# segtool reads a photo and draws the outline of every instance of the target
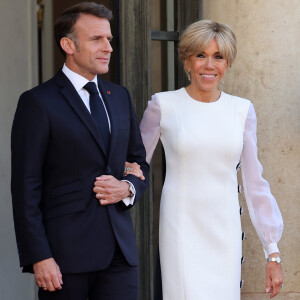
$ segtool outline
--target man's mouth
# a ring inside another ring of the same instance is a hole
[[[102,58],[100,57],[96,59],[103,61],[104,62],[109,62],[109,58]]]

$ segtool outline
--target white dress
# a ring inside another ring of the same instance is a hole
[[[250,101],[223,93],[217,102],[205,103],[193,100],[183,87],[180,90],[155,94],[149,104],[141,123],[141,131],[147,154],[147,160],[150,161],[159,138],[161,139],[166,155],[166,175],[161,198],[160,210],[159,241],[163,294],[163,300],[240,300],[240,280],[242,251],[241,246],[242,236],[238,198],[237,165],[241,162],[245,194],[251,218],[264,247],[266,255],[278,251],[277,244],[281,236],[283,225],[281,215],[275,200],[270,192],[268,183],[261,177],[262,168],[257,159],[256,138],[256,121],[254,109]]]

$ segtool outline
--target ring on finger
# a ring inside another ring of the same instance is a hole
[[[284,285],[283,282],[280,286],[281,289]]]
[[[98,196],[99,199],[101,199],[103,195],[104,194],[99,193]]]

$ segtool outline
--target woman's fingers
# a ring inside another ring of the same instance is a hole
[[[140,165],[135,162],[133,163],[125,162],[124,175],[125,176],[130,174],[135,176],[142,180],[145,180],[145,178],[141,169],[140,170]]]
[[[281,265],[276,262],[269,262],[267,263],[266,272],[266,292],[271,294],[270,297],[271,298],[275,297],[279,292],[283,282],[283,274],[282,270]]]

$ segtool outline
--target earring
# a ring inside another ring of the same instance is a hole
[[[191,75],[190,71],[185,72],[187,73],[188,80],[191,82]]]
[[[225,73],[222,79],[222,82],[224,85],[226,76]]]
[[[225,81],[227,73],[226,72],[223,76],[222,80],[222,84],[225,84]]]

